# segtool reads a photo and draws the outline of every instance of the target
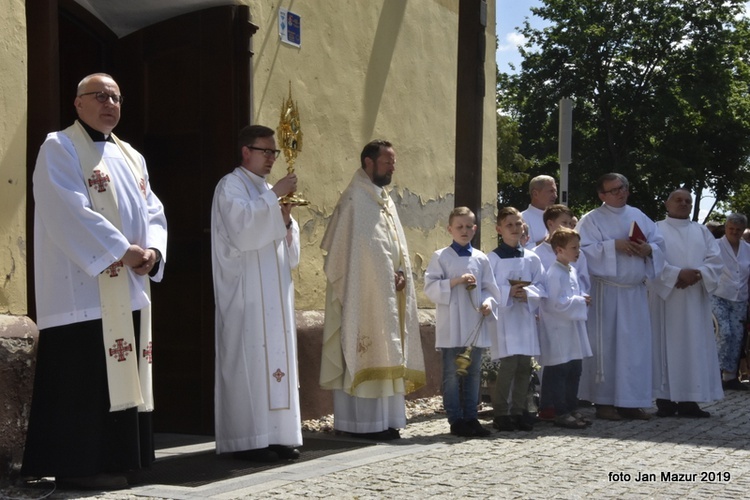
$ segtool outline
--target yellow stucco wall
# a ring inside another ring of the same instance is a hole
[[[251,7],[252,19],[260,28],[253,38],[253,111],[256,121],[276,128],[281,107],[291,86],[300,114],[305,143],[296,165],[302,193],[312,205],[294,210],[302,228],[303,260],[296,274],[298,309],[322,309],[326,281],[322,273],[323,256],[318,246],[335,203],[358,167],[361,147],[373,137],[392,140],[399,158],[392,189],[406,233],[419,281],[433,251],[451,242],[444,228],[453,205],[454,181],[458,0],[369,0],[365,2],[344,2],[333,0],[267,2],[263,0],[242,0]],[[25,1],[8,0],[0,15],[0,194],[0,314],[26,314],[26,272],[27,266],[25,222],[26,186],[26,97],[27,89]],[[496,188],[496,131],[494,93],[495,60],[493,56],[495,1],[489,0],[487,16],[486,95],[484,117],[482,251],[495,248],[494,227]],[[279,42],[277,18],[279,8],[287,8],[302,16],[302,48],[296,48]],[[274,181],[286,171],[284,161],[280,159],[270,180]],[[433,307],[422,295],[419,305]]]
[[[26,201],[26,123],[27,67],[26,52],[27,44],[24,0],[6,0],[0,10],[0,314],[23,315],[27,314],[26,291],[26,270],[27,264],[25,227]]]
[[[451,242],[445,229],[449,212],[453,208],[458,25],[458,0],[369,0],[365,2],[342,2],[338,0],[318,0],[314,2],[245,0],[251,8],[252,21],[260,28],[253,38],[254,122],[277,128],[281,106],[288,95],[290,81],[293,99],[297,102],[303,134],[303,147],[296,164],[301,194],[312,203],[293,211],[302,228],[302,261],[295,277],[297,309],[322,309],[325,292],[323,257],[318,245],[339,196],[359,166],[359,154],[365,143],[377,137],[393,141],[398,161],[392,187],[419,282],[433,252]],[[495,248],[496,151],[494,27],[495,1],[488,1],[486,39],[487,43],[486,70],[487,80],[484,122],[483,180],[482,207],[483,251]],[[286,8],[301,16],[301,49],[280,42],[277,19],[279,8]],[[269,179],[272,183],[286,173],[286,163],[280,157]],[[420,306],[433,307],[422,295]]]

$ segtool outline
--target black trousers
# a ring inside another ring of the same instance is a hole
[[[113,412],[108,411],[110,407],[101,319],[40,330],[33,396],[21,474],[28,477],[68,477],[87,476],[106,472],[118,473],[150,466],[154,459],[153,432],[150,413],[138,413],[136,408]],[[134,312],[136,347],[138,347],[139,313]]]

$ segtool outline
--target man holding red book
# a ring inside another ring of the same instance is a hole
[[[629,181],[619,173],[604,174],[598,181],[597,189],[602,205],[583,216],[577,227],[581,236],[581,249],[585,255],[591,280],[591,304],[587,326],[590,343],[594,356],[583,360],[583,369],[579,389],[579,398],[591,401],[597,405],[596,417],[609,420],[632,419],[646,420],[652,417],[641,408],[652,406],[651,328],[645,280],[659,276],[664,266],[664,241],[654,222],[638,209],[627,205]],[[640,229],[641,234],[631,239],[636,227]]]

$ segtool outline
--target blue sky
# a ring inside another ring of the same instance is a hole
[[[543,20],[532,15],[530,8],[542,6],[541,0],[496,0],[496,31],[498,38],[498,48],[496,54],[496,61],[500,72],[512,73],[509,63],[516,65],[516,72],[520,69],[521,58],[518,52],[517,46],[523,43],[523,37],[517,33],[515,28],[521,26],[527,16],[533,27],[539,28],[543,26]],[[701,222],[715,199],[709,192],[701,201],[699,219]],[[746,12],[750,6],[750,2],[746,2]]]
[[[496,31],[498,38],[498,49],[496,53],[496,59],[499,70],[506,73],[511,72],[509,63],[513,63],[519,70],[521,59],[516,46],[523,43],[523,37],[516,33],[515,27],[519,27],[523,24],[525,17],[529,17],[533,27],[540,27],[542,20],[533,16],[530,11],[530,7],[537,7],[542,5],[541,0],[496,0]]]

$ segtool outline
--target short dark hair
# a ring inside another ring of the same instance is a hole
[[[365,145],[362,151],[360,156],[361,164],[361,168],[365,169],[365,159],[370,158],[374,163],[380,155],[381,148],[389,148],[393,146],[389,141],[381,139],[377,139],[372,141]]]
[[[573,217],[573,213],[568,206],[561,204],[554,204],[549,206],[544,210],[543,215],[543,221],[546,229],[547,226],[547,222],[551,220],[553,221],[562,215],[566,214],[572,218]]]
[[[254,145],[256,139],[261,138],[274,136],[274,130],[268,127],[261,125],[249,125],[240,130],[238,137],[238,149],[242,150],[242,147]]]
[[[603,175],[597,180],[597,184],[596,188],[598,193],[603,193],[604,189],[604,183],[610,181],[619,180],[622,182],[626,189],[629,189],[629,182],[625,176],[621,174],[617,173],[608,173]]]
[[[456,207],[450,212],[448,221],[449,225],[452,224],[453,219],[457,216],[470,216],[476,224],[476,219],[475,215],[469,208],[464,206],[459,206],[461,207]]]
[[[498,212],[497,221],[497,225],[500,225],[503,220],[507,217],[513,215],[518,216],[522,218],[521,212],[514,207],[504,207]]]

